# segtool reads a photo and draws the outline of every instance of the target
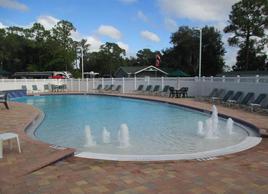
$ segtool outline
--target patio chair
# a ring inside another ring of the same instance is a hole
[[[10,140],[16,139],[19,153],[21,153],[20,143],[18,135],[19,134],[8,132],[4,133],[0,133],[0,140],[3,141],[9,140],[10,149],[12,149],[12,142]],[[1,145],[0,156],[0,158],[2,158],[3,148]]]
[[[172,98],[176,96],[176,93],[174,87],[169,87],[169,97]]]
[[[107,91],[110,85],[105,85],[104,88],[102,88],[98,91],[101,92]]]
[[[9,109],[8,102],[8,93],[6,92],[1,92],[0,95],[0,103],[3,103],[4,104],[6,109]]]
[[[179,97],[188,97],[188,87],[183,87],[178,90],[175,90],[177,99]]]
[[[114,86],[112,83],[107,89],[104,90],[107,92],[112,91]]]
[[[236,92],[232,98],[227,100],[226,102],[223,102],[224,105],[231,106],[234,104],[237,104],[241,97],[242,97],[243,93],[244,92],[239,91],[237,92]]]
[[[136,93],[141,93],[143,90],[144,85],[139,85],[137,89],[132,92]]]
[[[267,96],[268,95],[263,93],[261,94],[251,103],[250,103],[248,108],[252,111],[254,111],[254,110],[259,108],[260,109],[261,108],[261,104]]]

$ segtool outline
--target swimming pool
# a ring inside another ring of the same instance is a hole
[[[258,144],[260,141],[258,134],[241,124],[235,123],[231,135],[226,129],[226,120],[221,117],[218,122],[217,138],[207,138],[198,134],[198,122],[201,121],[205,122],[212,115],[203,113],[190,109],[170,104],[150,101],[126,98],[96,95],[49,95],[47,96],[33,96],[18,98],[17,101],[22,102],[36,106],[44,112],[45,118],[35,132],[35,136],[40,140],[48,143],[66,147],[77,148],[77,156],[96,158],[126,160],[142,160],[175,159],[181,158],[186,159],[196,158],[208,156],[214,156],[243,150]],[[128,146],[120,146],[120,136],[119,131],[123,123],[127,130],[127,136]],[[103,132],[105,127],[105,134]]]

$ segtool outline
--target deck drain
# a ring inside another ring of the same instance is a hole
[[[198,161],[206,161],[220,159],[217,157],[203,157],[205,158],[201,158],[195,159]]]
[[[67,148],[60,146],[56,145],[52,145],[48,147],[59,150],[63,150]]]

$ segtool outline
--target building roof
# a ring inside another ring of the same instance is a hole
[[[152,66],[122,66],[119,68],[128,74],[137,74],[143,71],[159,71],[165,74],[169,74],[168,73],[161,69],[151,65]]]

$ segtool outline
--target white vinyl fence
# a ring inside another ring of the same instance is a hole
[[[32,88],[32,85],[36,85],[41,92],[44,91],[44,85],[49,85],[53,84],[57,85],[66,84],[67,86],[67,91],[80,92],[92,92],[101,84],[103,88],[106,85],[114,84],[115,86],[119,85],[123,86],[122,87],[121,93],[131,93],[138,88],[139,85],[144,85],[144,89],[148,85],[160,85],[160,89],[163,89],[165,85],[168,85],[178,89],[182,87],[189,87],[189,96],[205,96],[209,94],[213,88],[225,89],[226,90],[241,91],[245,93],[254,92],[256,96],[262,93],[268,93],[268,77],[262,77],[258,76],[254,77],[226,77],[203,77],[199,79],[198,77],[192,77],[178,78],[168,77],[152,78],[148,77],[142,78],[95,78],[80,80],[82,79],[67,79],[63,80],[47,79],[0,79],[0,91],[7,90],[21,89],[22,85],[26,86],[28,91],[31,92]]]

